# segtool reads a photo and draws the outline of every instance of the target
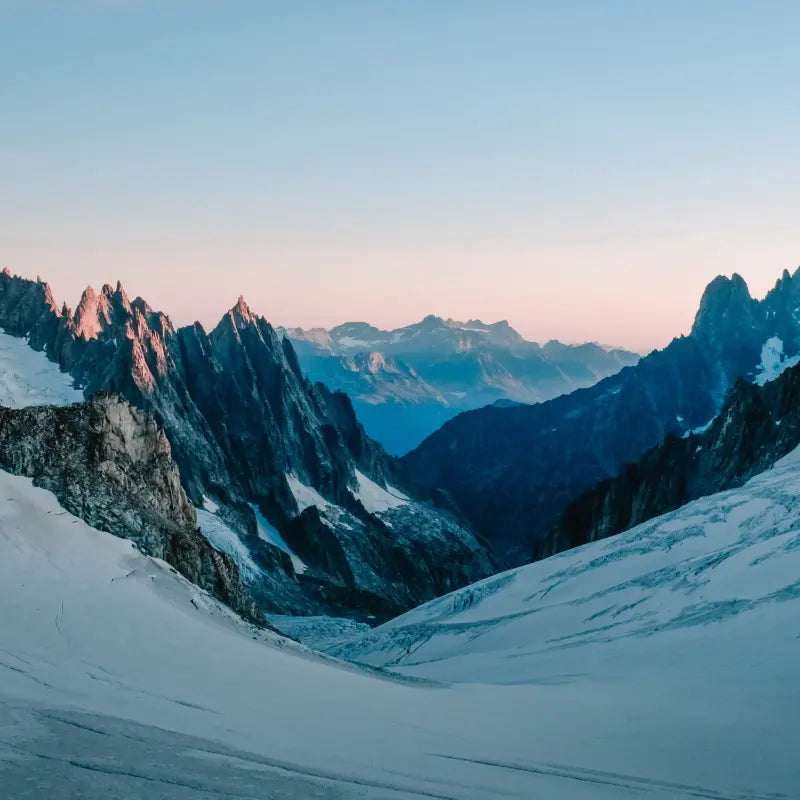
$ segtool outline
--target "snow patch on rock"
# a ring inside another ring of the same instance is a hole
[[[61,372],[57,364],[49,360],[45,353],[33,350],[24,339],[7,334],[0,329],[0,405],[13,408],[20,408],[38,405],[67,405],[83,401],[83,393],[73,386],[72,378],[67,374]]]
[[[251,504],[251,508],[254,513],[257,525],[257,531],[260,538],[287,554],[291,560],[295,573],[302,574],[307,571],[307,566],[291,549],[282,537],[277,529],[265,518],[256,505]]]
[[[215,548],[230,555],[238,565],[243,579],[250,580],[258,578],[262,572],[252,558],[248,549],[235,532],[221,519],[213,513],[204,509],[196,509],[198,525],[202,532]]]
[[[216,514],[219,510],[219,506],[212,500],[207,496],[203,494],[202,502],[203,500],[203,509],[207,511],[212,514]]]
[[[314,506],[321,510],[332,506],[317,490],[303,483],[294,474],[287,474],[286,479],[300,513],[309,507]]]
[[[358,470],[354,470],[358,485],[358,490],[353,493],[369,513],[380,513],[409,504],[410,498],[390,485],[385,489],[370,479]]]
[[[776,379],[787,369],[800,363],[800,355],[789,358],[785,355],[783,341],[778,337],[771,337],[762,345],[761,361],[757,368],[755,382],[761,386]]]

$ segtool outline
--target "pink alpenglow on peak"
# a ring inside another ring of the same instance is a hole
[[[236,325],[243,324],[248,324],[256,319],[256,315],[253,314],[243,295],[240,295],[236,303],[230,311]]]

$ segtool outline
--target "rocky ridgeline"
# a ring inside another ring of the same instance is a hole
[[[611,536],[660,515],[676,509],[693,500],[738,486],[772,466],[800,444],[800,366],[788,370],[775,380],[760,386],[741,380],[736,382],[720,412],[706,432],[681,438],[671,435],[660,445],[650,450],[637,462],[627,465],[614,478],[603,481],[571,503],[560,520],[537,546],[533,554],[535,560],[599,539]]]
[[[422,487],[435,487],[450,493],[475,530],[489,539],[497,556],[509,567],[524,563],[573,501],[600,481],[614,477],[625,464],[635,462],[670,434],[679,437],[704,425],[719,412],[728,391],[739,376],[751,381],[758,378],[766,344],[780,342],[784,359],[800,356],[800,270],[791,275],[786,271],[763,300],[754,300],[741,276],[715,278],[706,288],[691,332],[592,387],[536,405],[505,408],[491,407],[465,413],[451,420],[401,461]]]
[[[230,557],[214,549],[198,529],[195,510],[184,492],[167,437],[150,416],[130,406],[120,398],[99,392],[85,403],[62,407],[47,406],[16,409],[0,408],[0,469],[32,478],[35,484],[54,493],[64,508],[96,528],[133,541],[146,554],[167,561],[185,577],[253,622],[263,623],[263,617],[241,584],[238,568]]]
[[[15,277],[6,272],[0,274],[0,327],[10,334],[27,338],[33,349],[42,350],[72,376],[88,397],[101,390],[119,394],[134,406],[151,414],[167,434],[185,492],[194,506],[201,506],[206,495],[220,507],[220,515],[246,544],[261,573],[250,589],[268,610],[305,613],[365,610],[387,616],[487,575],[493,567],[485,546],[451,514],[426,505],[424,514],[396,512],[392,530],[353,497],[358,488],[357,470],[379,485],[403,485],[397,463],[363,432],[347,396],[306,380],[290,342],[279,337],[265,319],[252,313],[242,297],[210,333],[198,323],[176,330],[166,315],[155,311],[140,297],[130,300],[120,284],[85,291],[76,310],[57,306],[47,283]],[[320,539],[313,570],[296,575],[286,554],[259,538],[253,505],[287,538],[300,543]],[[309,487],[341,513],[320,523],[312,512],[304,514],[291,489],[289,475]],[[320,526],[334,533],[319,539]]]

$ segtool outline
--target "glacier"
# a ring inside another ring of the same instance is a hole
[[[362,663],[349,663],[245,623],[161,562],[144,556],[128,542],[89,527],[60,508],[54,497],[25,479],[0,473],[0,779],[6,797],[54,798],[123,796],[127,798],[442,798],[464,800],[491,798],[712,798],[719,800],[794,798],[800,785],[797,664],[800,659],[800,523],[800,460],[796,455],[739,489],[707,498],[629,532],[499,576],[438,599],[368,633],[358,626],[347,640],[324,624],[331,652]]]

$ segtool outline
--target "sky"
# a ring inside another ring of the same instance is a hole
[[[243,293],[252,309],[276,324],[327,327],[351,319],[393,328],[432,313],[457,319],[507,320],[529,339],[594,340],[646,350],[688,330],[704,286],[717,274],[741,273],[757,297],[800,264],[800,2],[719,0],[622,1],[313,0],[0,0],[0,264],[29,277],[40,275],[73,307],[85,285],[121,282],[182,325],[196,319],[211,326]]]

